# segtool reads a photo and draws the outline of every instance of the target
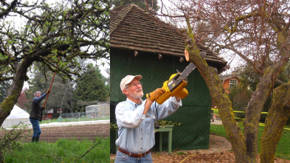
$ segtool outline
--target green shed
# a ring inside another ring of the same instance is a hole
[[[184,51],[185,35],[178,29],[173,26],[162,21],[150,13],[145,11],[136,5],[132,4],[130,5],[118,7],[112,10],[110,14],[110,71],[111,69],[110,78],[111,87],[110,96],[111,108],[110,112],[111,118],[111,123],[116,123],[115,116],[115,107],[118,102],[125,100],[126,97],[121,93],[120,86],[120,81],[126,74],[141,74],[143,77],[142,81],[144,93],[150,92],[159,87],[162,87],[163,82],[167,80],[171,74],[176,73],[176,70],[182,71],[188,63],[184,60]],[[196,68],[190,75],[188,79],[188,87],[189,93],[188,97],[183,100],[183,106],[177,112],[166,119],[172,121],[181,123],[182,126],[174,127],[173,132],[173,150],[180,149],[206,149],[209,145],[209,138],[210,116],[211,100],[208,89],[200,74]],[[221,58],[213,54],[207,53],[206,49],[202,49],[202,53],[209,65],[215,67],[220,73],[224,69],[226,62]],[[115,152],[116,129],[111,128],[111,153]],[[156,142],[158,145],[158,138]]]

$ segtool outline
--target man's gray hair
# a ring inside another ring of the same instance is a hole
[[[35,97],[36,95],[36,94],[40,93],[41,95],[41,91],[36,91],[34,94]]]

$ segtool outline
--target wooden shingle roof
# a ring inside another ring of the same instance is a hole
[[[110,12],[110,47],[117,48],[123,48],[133,50],[148,52],[159,54],[171,55],[180,56],[184,56],[185,39],[186,37],[182,34],[180,30],[173,26],[162,21],[156,17],[140,8],[134,4],[123,6],[115,8]],[[222,69],[226,64],[224,60],[216,55],[211,53],[205,53],[205,59],[208,61],[215,62],[218,68],[218,69]]]

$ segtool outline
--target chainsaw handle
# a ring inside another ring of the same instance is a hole
[[[170,91],[167,84],[168,84],[168,81],[165,81],[163,85],[162,90],[163,88],[166,92],[157,98],[156,102],[159,104],[161,104],[165,101],[170,97],[173,96],[177,96],[181,98],[183,98],[187,96],[188,95],[188,91],[184,88],[186,87],[188,82],[185,80],[183,80],[172,92]]]

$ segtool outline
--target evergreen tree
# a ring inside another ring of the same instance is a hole
[[[109,94],[109,90],[108,86],[105,85],[106,79],[102,76],[98,67],[91,64],[89,64],[86,68],[85,72],[82,74],[81,75],[77,80],[76,88],[74,92],[74,95],[77,100],[88,101],[104,101],[108,100]]]

